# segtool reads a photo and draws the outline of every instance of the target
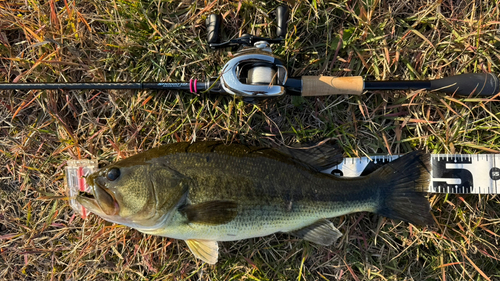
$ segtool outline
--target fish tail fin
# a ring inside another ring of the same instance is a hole
[[[373,176],[382,181],[380,191],[378,194],[378,206],[375,212],[383,216],[408,222],[417,225],[432,225],[434,221],[430,211],[430,204],[425,193],[430,181],[430,155],[420,151],[416,151],[405,155],[383,166],[374,172]]]

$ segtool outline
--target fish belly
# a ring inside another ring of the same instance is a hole
[[[188,223],[183,216],[179,213],[165,226],[155,230],[141,231],[149,234],[158,235],[182,240],[191,239],[196,239],[222,241],[231,241],[264,236],[279,232],[290,232],[308,226],[321,219],[334,217],[357,211],[371,208],[373,204],[362,204],[353,206],[349,204],[336,204],[339,206],[334,206],[322,203],[311,206],[297,203],[295,207],[292,202],[291,210],[279,208],[275,206],[261,206],[240,211],[236,218],[229,223],[217,225],[211,225],[199,223]]]

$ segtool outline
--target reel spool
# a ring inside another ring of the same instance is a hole
[[[276,69],[273,65],[267,64],[260,64],[256,63],[247,71],[247,83],[253,85],[274,85],[277,81],[276,73]],[[250,53],[253,51],[258,50],[260,54],[260,51],[268,52],[269,53],[273,53],[268,43],[264,41],[259,41],[254,44],[254,48],[245,49],[246,53]]]
[[[253,85],[272,85],[276,83],[276,70],[272,69],[271,67],[265,66],[255,66],[257,67],[253,67],[248,70],[247,79],[247,83]]]

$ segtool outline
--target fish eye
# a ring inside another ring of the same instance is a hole
[[[113,181],[117,179],[120,175],[121,174],[119,169],[117,168],[113,168],[109,170],[107,175],[106,178],[111,181]]]

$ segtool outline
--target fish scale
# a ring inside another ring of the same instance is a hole
[[[295,213],[300,211],[300,203],[294,204],[291,211],[287,210],[288,203],[283,198],[283,193],[288,190],[276,190],[277,182],[268,181],[266,177],[260,182],[248,180],[255,177],[263,170],[268,168],[265,161],[249,159],[240,159],[236,161],[229,161],[228,157],[215,156],[207,165],[200,164],[199,159],[204,159],[203,155],[197,155],[196,159],[168,159],[172,168],[185,171],[185,175],[195,180],[197,184],[189,190],[188,200],[193,204],[199,203],[208,200],[238,200],[238,216],[230,223],[217,227],[219,241],[225,241],[234,240],[234,236],[241,237],[242,233],[257,229],[274,228],[274,232],[288,230],[284,227],[298,228],[294,224],[296,220],[291,219]],[[200,225],[194,230],[192,225],[186,228],[187,232],[200,232],[200,238],[213,238],[213,234],[203,235],[213,226]],[[227,162],[233,163],[232,167],[236,169],[245,168],[245,170],[239,173],[236,177],[224,172],[217,172],[228,170]],[[327,213],[330,208],[323,208],[320,213],[314,212],[316,219]],[[183,167],[184,163],[189,163],[193,160],[197,161],[196,167]],[[295,167],[284,166],[283,169],[291,169]],[[297,189],[288,184],[284,183],[291,189]],[[168,236],[174,234],[168,233],[163,233]],[[254,188],[258,184],[260,188]],[[300,188],[301,194],[304,189]],[[332,206],[329,204],[324,207]],[[202,172],[203,176],[199,176]]]
[[[129,226],[145,233],[185,240],[192,252],[206,262],[213,263],[217,260],[218,247],[216,241],[230,241],[262,236],[278,232],[286,232],[322,245],[330,245],[341,235],[331,222],[324,219],[354,212],[367,211],[417,224],[432,224],[429,204],[424,194],[416,191],[429,181],[427,162],[429,157],[420,152],[411,153],[379,169],[367,176],[352,178],[341,178],[320,172],[318,165],[328,164],[337,158],[332,148],[329,156],[328,149],[312,150],[306,155],[303,151],[281,150],[235,144],[225,145],[219,142],[200,142],[171,144],[146,151],[110,165],[91,175],[87,179],[91,193],[81,193],[76,199],[87,209],[107,220]]]

